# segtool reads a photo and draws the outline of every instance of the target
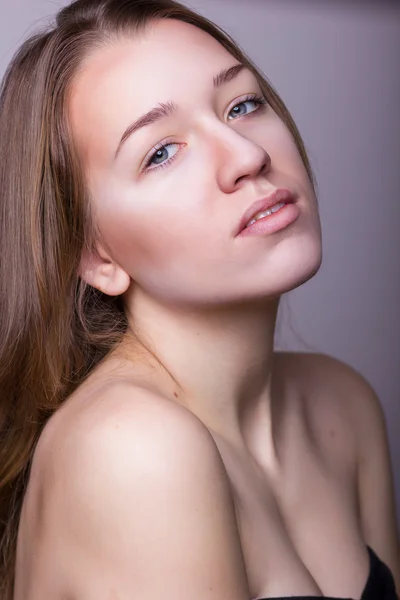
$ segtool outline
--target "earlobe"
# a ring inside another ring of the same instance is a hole
[[[126,292],[131,282],[130,276],[104,252],[100,253],[88,250],[84,250],[82,256],[79,270],[79,274],[82,279],[91,286],[108,295],[113,296],[117,296]]]

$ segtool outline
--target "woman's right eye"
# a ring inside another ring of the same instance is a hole
[[[151,154],[148,158],[145,163],[145,171],[154,171],[158,169],[169,165],[174,159],[177,155],[178,151],[169,158],[168,159],[168,154],[167,149],[172,146],[179,146],[179,143],[170,143],[156,146],[153,150]],[[153,164],[157,165],[149,169],[149,167]],[[158,160],[162,162],[155,163]]]

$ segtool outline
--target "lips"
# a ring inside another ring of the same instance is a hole
[[[276,190],[268,196],[254,203],[246,210],[241,219],[236,232],[236,236],[244,229],[249,222],[257,213],[262,212],[271,208],[279,202],[284,202],[285,204],[294,203],[295,199],[294,194],[288,189],[281,188]]]

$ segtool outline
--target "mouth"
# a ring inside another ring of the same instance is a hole
[[[236,232],[237,236],[244,230],[252,225],[259,220],[270,216],[283,209],[286,205],[295,203],[295,195],[288,189],[277,189],[267,197],[255,202],[246,210],[241,219]]]

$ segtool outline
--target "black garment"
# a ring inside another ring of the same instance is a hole
[[[395,585],[392,573],[385,563],[383,563],[371,548],[367,546],[370,558],[370,567],[369,576],[360,600],[400,600],[396,594]],[[318,600],[317,596],[291,596],[289,597],[261,598],[256,600]],[[335,598],[323,596],[324,600],[353,600],[355,599]]]

